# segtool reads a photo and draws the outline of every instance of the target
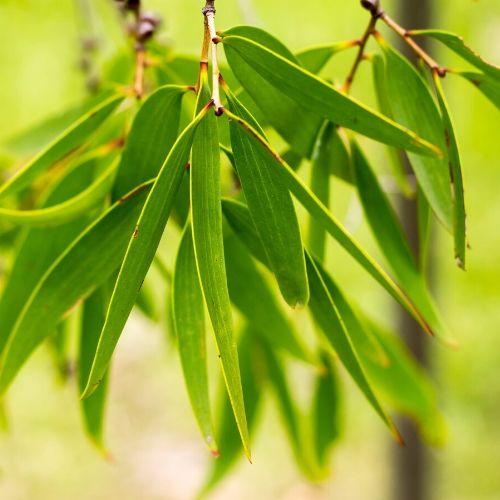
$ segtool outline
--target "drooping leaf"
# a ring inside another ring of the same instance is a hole
[[[48,146],[32,160],[10,178],[0,188],[0,199],[17,192],[28,185],[42,173],[55,163],[86,142],[96,130],[123,101],[123,96],[114,96],[87,113],[59,136]]]
[[[22,210],[3,208],[0,207],[0,217],[5,220],[17,225],[33,227],[41,227],[58,226],[83,216],[101,203],[102,201],[109,193],[114,181],[118,164],[116,159],[98,178],[79,193],[73,197],[60,203],[43,208],[28,210]],[[90,158],[87,163],[94,163],[95,158]],[[79,168],[85,168],[84,165]]]
[[[93,292],[84,302],[80,335],[78,373],[78,384],[79,394],[83,391],[91,369],[100,334],[105,319],[105,315],[111,292],[109,285],[105,284]],[[80,401],[80,406],[85,429],[90,439],[102,453],[106,453],[103,438],[104,415],[109,375],[106,374],[100,386],[91,397]]]
[[[429,29],[427,30],[413,30],[410,32],[411,36],[428,36],[441,42],[465,60],[486,74],[490,75],[494,80],[498,81],[500,78],[500,67],[489,63],[482,58],[478,53],[465,44],[463,38],[453,33],[441,30],[435,30]]]
[[[16,248],[15,260],[7,276],[5,285],[0,300],[0,353],[1,353],[22,310],[33,290],[42,277],[56,259],[87,225],[86,217],[82,218],[55,228],[41,228],[25,229],[21,235]],[[92,180],[93,168],[76,168],[68,173],[59,183],[53,186],[51,191],[40,204],[41,208],[64,202],[81,192]]]
[[[401,289],[373,259],[367,254],[309,189],[257,131],[248,123],[226,110],[226,114],[237,121],[247,133],[258,138],[262,146],[275,161],[275,167],[281,170],[290,190],[307,211],[323,225],[327,231],[359,264],[415,318],[426,332],[431,333],[437,330],[439,334],[443,327],[440,321],[433,314],[426,316],[424,312],[419,311],[414,304]],[[266,257],[262,257],[261,249],[255,246],[252,251],[259,252],[257,258],[266,262]],[[244,214],[241,207],[234,216],[238,218]],[[444,337],[444,333],[439,336]]]
[[[495,105],[497,109],[500,109],[500,86],[499,79],[494,78],[489,75],[473,72],[458,72],[459,75],[467,80],[475,86],[479,90],[483,93],[485,97],[489,99],[491,103]]]
[[[175,141],[178,133],[181,109],[182,96],[186,91],[186,87],[169,85],[158,89],[145,100],[134,119],[121,159],[114,191],[115,197],[121,197],[136,186],[156,176]]]
[[[289,305],[293,307],[307,304],[309,294],[300,229],[291,196],[278,170],[273,167],[273,161],[262,148],[257,139],[245,133],[236,122],[230,121],[231,142],[236,168],[250,212],[283,296]],[[256,123],[248,112],[232,93],[228,93],[230,108],[237,114],[256,127]]]
[[[275,296],[243,244],[233,234],[225,237],[224,244],[226,259],[226,267],[229,291],[231,300],[255,331],[264,336],[266,340],[274,348],[282,350],[301,360],[314,363],[315,359],[301,340],[292,324],[286,317]]]
[[[387,43],[378,36],[379,43],[384,51],[387,89],[393,114],[396,120],[408,127],[414,129],[420,136],[438,146],[443,153],[441,158],[426,157],[409,152],[409,159],[417,179],[433,210],[439,219],[449,231],[453,228],[452,218],[453,206],[451,196],[450,179],[449,170],[445,153],[446,147],[444,141],[441,116],[431,93],[430,88],[414,66]]]
[[[174,272],[172,297],[173,317],[184,378],[192,407],[204,440],[211,453],[215,456],[219,455],[214,433],[210,404],[207,368],[206,338],[204,303],[197,270],[192,237],[191,227],[188,223],[185,229],[179,247]]]
[[[458,267],[465,268],[466,240],[466,220],[463,179],[460,155],[452,121],[448,105],[444,93],[439,75],[434,72],[434,79],[436,91],[443,121],[445,140],[448,153],[449,166],[452,179],[453,199],[454,205],[453,216],[453,220],[455,247],[455,256]]]
[[[221,198],[221,182],[219,141],[217,118],[214,113],[208,113],[201,122],[193,143],[190,176],[190,184],[192,228],[197,267],[204,296],[216,340],[222,371],[244,448],[250,461],[249,441],[238,361],[238,354],[233,329],[232,312],[227,283],[223,242]],[[211,98],[205,81],[200,92],[198,106]]]
[[[70,370],[71,362],[68,350],[70,329],[69,324],[72,318],[71,316],[58,324],[54,332],[47,339],[50,352],[54,365],[58,380],[63,383],[67,382],[70,374]]]
[[[245,90],[255,102],[268,121],[301,157],[310,157],[317,132],[323,121],[319,117],[272,85],[254,68],[252,63],[246,60],[233,50],[226,50],[226,55],[231,69]],[[266,32],[258,28],[245,26],[241,26],[226,31],[224,36],[234,36],[245,37],[268,48],[281,56],[286,60],[299,64],[297,59],[282,43]]]
[[[371,227],[372,232],[387,260],[406,293],[424,316],[435,325],[439,326],[434,332],[436,336],[447,342],[452,342],[441,320],[428,291],[424,277],[418,268],[415,258],[412,254],[396,215],[389,202],[385,196],[366,158],[354,139],[351,144],[353,167],[355,172],[359,195],[364,209],[365,215]]]
[[[330,60],[334,55],[342,51],[359,45],[359,40],[344,40],[346,41],[337,42],[332,44],[312,46],[302,50],[295,54],[296,57],[302,66],[311,73],[318,74]]]
[[[361,103],[337,90],[331,85],[279,54],[252,40],[237,35],[224,35],[222,39],[229,62],[236,55],[243,59],[268,82],[297,103],[314,113],[339,125],[353,130],[381,142],[414,152],[435,157],[438,153],[435,146],[421,139],[414,133],[387,118],[375,111],[371,110]],[[295,124],[300,123],[299,130],[302,126],[296,115],[288,118]]]
[[[132,234],[149,186],[145,184],[119,201],[80,234],[56,260],[36,285],[13,329],[3,355],[0,371],[0,393],[4,392],[21,367],[36,347],[52,332],[59,321],[70,308],[106,281],[116,270],[123,258],[128,240]]]
[[[98,385],[107,368],[114,350],[135,302],[143,281],[152,262],[173,206],[176,194],[185,172],[194,135],[199,124],[207,112],[206,107],[180,135],[167,157],[152,187],[133,232],[127,234],[128,247],[115,285],[98,345],[89,379],[82,397],[89,397]]]
[[[336,353],[344,366],[369,403],[398,441],[402,440],[392,421],[383,408],[367,379],[342,320],[315,262],[307,253],[306,255],[311,292],[310,309],[315,321]]]

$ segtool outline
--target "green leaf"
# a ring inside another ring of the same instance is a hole
[[[178,133],[181,111],[182,97],[186,91],[186,87],[169,85],[159,88],[145,100],[135,117],[123,151],[114,191],[116,197],[121,197],[139,184],[155,177],[158,173],[177,137]]]
[[[459,72],[458,74],[462,77],[466,79],[482,92],[484,96],[488,98],[496,107],[498,109],[500,109],[500,85],[499,80],[483,74],[474,72]]]
[[[278,303],[275,296],[246,249],[233,234],[225,237],[224,242],[226,261],[226,268],[230,298],[233,303],[244,316],[248,322],[254,329],[264,336],[266,341],[275,348],[282,350],[297,358],[310,363],[317,361],[298,336],[296,331]],[[223,200],[223,211],[226,213],[225,205],[232,202]],[[255,238],[259,239],[254,227]],[[250,219],[249,223],[253,223]]]
[[[84,215],[100,204],[108,194],[114,182],[118,163],[116,159],[94,182],[87,186],[79,193],[73,197],[58,204],[39,209],[27,210],[20,210],[4,208],[0,208],[0,217],[4,220],[17,225],[35,227],[43,227],[58,226],[80,217]],[[79,168],[85,168],[94,163],[96,159],[91,157]]]
[[[452,178],[453,200],[454,204],[453,217],[455,248],[455,256],[457,264],[460,268],[465,268],[466,240],[466,220],[463,179],[460,155],[452,121],[448,105],[444,93],[441,82],[441,77],[436,73],[434,73],[434,81],[439,104],[443,121],[445,140],[448,153],[449,167]]]
[[[87,141],[96,130],[122,102],[124,98],[121,96],[114,96],[87,113],[62,133],[48,146],[32,160],[0,187],[0,199],[4,198],[17,192],[28,185],[47,169]]]
[[[351,144],[353,167],[355,173],[359,194],[367,220],[378,243],[388,262],[406,293],[426,319],[436,326],[434,332],[437,337],[446,342],[453,343],[442,323],[428,291],[424,277],[419,270],[415,258],[412,253],[396,215],[380,186],[366,158],[354,139]]]
[[[401,441],[401,437],[393,423],[384,410],[367,379],[342,320],[319,270],[313,259],[306,252],[306,256],[311,292],[310,309],[314,319],[337,354],[342,363],[372,407],[393,434],[397,441]]]
[[[450,32],[439,30],[412,30],[410,33],[411,36],[429,36],[441,42],[465,60],[483,72],[491,76],[491,78],[497,81],[500,79],[500,67],[489,63],[486,61],[477,53],[472,49],[466,45],[462,37]]]
[[[193,240],[199,277],[215,336],[223,374],[245,451],[250,461],[249,441],[238,361],[238,355],[233,330],[232,313],[226,278],[222,228],[220,154],[217,118],[214,113],[208,113],[201,123],[193,143],[190,177]],[[200,99],[210,98],[205,84],[200,94]]]
[[[180,135],[167,157],[152,187],[133,232],[127,234],[128,247],[115,285],[95,356],[92,368],[86,388],[82,396],[84,398],[90,396],[100,382],[106,370],[117,343],[135,302],[143,281],[153,260],[174,203],[177,192],[185,172],[195,131],[208,109],[204,109]]]
[[[21,367],[35,348],[52,332],[59,321],[70,308],[110,278],[122,261],[130,235],[132,234],[149,186],[143,185],[119,201],[83,232],[70,245],[56,260],[44,275],[34,289],[13,329],[2,358],[0,376],[0,393],[4,392]]]
[[[245,408],[250,436],[254,434],[262,399],[264,377],[265,379],[265,366],[262,360],[262,351],[260,345],[254,340],[257,334],[251,327],[246,327],[241,334],[238,349],[242,384],[244,391]],[[205,495],[215,487],[228,473],[236,463],[241,454],[241,440],[231,404],[225,393],[221,395],[217,421],[218,425],[217,437],[220,444],[220,457],[212,463],[210,472],[200,494]]]
[[[444,141],[441,117],[428,85],[410,62],[392,48],[382,38],[377,38],[385,55],[387,92],[390,97],[390,103],[395,119],[416,131],[420,136],[436,145],[444,152],[446,148]],[[449,231],[453,228],[452,219],[453,206],[451,197],[450,176],[446,156],[439,158],[425,157],[409,153],[409,159],[418,181],[432,208],[440,220]]]
[[[305,108],[301,103],[297,103],[278,88],[276,88],[254,68],[252,63],[244,59],[235,51],[226,48],[225,52],[231,69],[243,87],[264,114],[267,120],[276,130],[292,147],[301,157],[307,157],[311,155],[317,133],[322,121],[318,116]],[[261,29],[252,27],[237,27],[225,32],[223,36],[235,36],[249,38],[255,42],[264,46],[295,64],[299,64],[294,55],[279,41]],[[295,125],[300,122],[300,126]]]
[[[193,410],[200,430],[208,448],[213,455],[217,457],[219,453],[215,440],[210,405],[208,377],[207,370],[206,335],[204,313],[204,302],[197,271],[192,236],[191,227],[188,223],[185,229],[180,243],[175,266],[172,295],[173,317],[184,378]]]
[[[236,168],[251,215],[260,238],[264,246],[271,268],[275,275],[284,299],[292,307],[306,305],[309,296],[303,249],[299,225],[291,196],[278,170],[273,167],[273,159],[263,150],[257,139],[245,133],[236,122],[230,121],[231,141]],[[254,126],[255,122],[249,113],[233,95],[228,93],[230,109]]]
[[[414,133],[397,124],[375,111],[371,110],[356,100],[338,91],[331,85],[282,56],[258,43],[240,36],[228,35],[222,38],[225,47],[225,51],[231,66],[231,58],[236,55],[245,60],[258,73],[277,89],[308,110],[339,125],[353,130],[381,142],[422,154],[436,156],[437,152],[435,146],[421,139]],[[296,115],[288,118],[297,130],[302,128],[302,124]]]
[[[318,74],[330,60],[333,56],[342,51],[359,45],[359,40],[347,40],[345,41],[337,42],[333,44],[312,46],[302,50],[295,54],[296,57],[302,66],[311,73]]]
[[[433,314],[428,317],[421,313],[401,289],[386,273],[359,245],[347,232],[328,210],[309,189],[257,131],[247,122],[226,110],[226,115],[237,121],[247,133],[259,139],[261,145],[275,161],[273,165],[281,171],[289,189],[308,212],[322,224],[328,232],[358,263],[416,319],[425,331],[431,333],[436,329],[440,331],[443,327]],[[257,251],[258,259],[262,261],[262,252],[255,244],[251,251]]]
[[[330,356],[325,353],[322,357],[323,370],[317,377],[314,391],[312,415],[311,416],[313,424],[313,442],[316,459],[320,468],[326,469],[328,465],[328,457],[332,444],[336,441],[339,436],[340,430],[340,421],[339,408],[340,404],[339,383],[333,361]]]
[[[56,259],[87,225],[85,217],[55,228],[40,228],[26,229],[22,232],[16,249],[15,260],[6,278],[6,282],[0,300],[0,353],[1,353],[23,308],[37,284]],[[58,184],[54,185],[44,201],[40,206],[44,207],[63,202],[71,198],[85,188],[92,179],[93,169],[89,168],[77,168],[68,172]]]
[[[91,369],[101,330],[104,323],[106,311],[110,296],[110,288],[105,284],[93,292],[84,302],[80,336],[78,372],[78,380],[79,394],[83,391]],[[109,376],[106,374],[100,386],[91,397],[80,401],[80,405],[84,426],[89,437],[101,453],[107,454],[103,441],[103,433],[104,415]]]

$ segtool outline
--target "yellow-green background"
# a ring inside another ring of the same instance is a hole
[[[209,459],[201,442],[187,402],[177,357],[164,340],[164,333],[137,318],[121,340],[114,367],[106,429],[113,460],[107,463],[90,447],[81,430],[74,386],[60,387],[50,370],[47,352],[39,349],[13,386],[7,401],[11,423],[10,433],[0,437],[0,498],[9,500],[108,499],[192,499]],[[446,319],[462,347],[452,352],[433,344],[433,377],[438,387],[440,404],[448,423],[448,440],[444,448],[432,450],[431,490],[434,500],[491,500],[500,498],[500,201],[500,124],[498,112],[473,87],[449,75],[445,80],[463,156],[470,246],[467,274],[454,268],[450,239],[438,232],[434,270],[437,297]],[[78,56],[78,26],[73,2],[66,0],[2,0],[0,7],[0,141],[78,100],[85,93],[82,78],[76,68]],[[391,488],[390,438],[350,382],[343,389],[346,395],[344,435],[335,452],[332,463],[332,478],[321,486],[311,486],[300,479],[271,403],[267,404],[254,449],[254,465],[241,463],[235,474],[213,495],[217,499],[388,499]],[[218,25],[222,28],[247,21],[257,22],[294,48],[360,36],[367,17],[355,0],[239,0],[218,0]],[[484,56],[500,64],[500,5],[498,0],[435,0],[435,26],[460,33]],[[201,2],[192,0],[146,0],[145,5],[162,13],[165,22],[161,33],[180,51],[198,54],[201,36]],[[384,319],[389,310],[380,290],[344,261],[337,268],[341,279],[368,309]],[[106,52],[121,37],[105,0],[94,1],[98,8],[97,27]],[[362,68],[353,92],[370,100],[368,69]],[[351,194],[339,187],[339,215],[345,218]],[[458,59],[442,49],[436,55],[446,65],[458,65]],[[350,57],[341,56],[336,76],[344,74]],[[240,6],[254,5],[253,15],[246,20]],[[384,2],[388,12],[395,2]],[[361,228],[359,236],[364,240],[367,232]]]

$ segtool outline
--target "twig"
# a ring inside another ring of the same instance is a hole
[[[135,50],[136,52],[136,64],[135,69],[134,82],[133,87],[134,93],[137,99],[142,99],[144,92],[144,72],[146,64],[146,51],[144,45],[138,43]]]

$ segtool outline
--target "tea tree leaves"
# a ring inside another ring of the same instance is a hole
[[[116,197],[122,196],[139,184],[156,176],[175,141],[178,134],[181,110],[181,103],[182,97],[186,91],[186,87],[170,85],[159,88],[144,101],[135,118],[126,142],[124,151],[122,155],[114,192]]]
[[[117,203],[84,231],[57,259],[37,284],[25,306],[13,330],[3,355],[0,374],[0,393],[4,392],[20,368],[32,352],[53,330],[63,315],[81,299],[105,282],[116,270],[120,264],[125,253],[127,242],[132,234],[148,189],[144,188]]]
[[[87,113],[61,134],[45,149],[0,187],[0,200],[17,192],[31,183],[42,173],[47,169],[87,141],[95,131],[122,102],[124,98],[121,96],[114,96]]]
[[[498,78],[497,79],[493,78],[489,75],[473,72],[458,72],[458,74],[467,80],[474,85],[477,89],[481,91],[485,97],[489,99],[492,104],[494,104],[497,109],[500,109],[500,82]]]
[[[435,146],[419,138],[416,134],[393,122],[377,112],[371,110],[356,100],[343,94],[327,83],[289,60],[258,43],[243,37],[232,35],[226,35],[222,40],[229,60],[235,52],[249,64],[264,78],[276,88],[302,106],[326,119],[367,136],[375,140],[421,154],[435,156],[438,152]]]
[[[215,440],[210,405],[207,369],[207,358],[205,336],[204,303],[197,270],[191,231],[191,227],[188,223],[184,231],[179,248],[174,273],[172,298],[173,316],[180,357],[186,384],[194,414],[198,422],[198,426],[209,449],[215,457],[219,454]]]
[[[384,41],[378,38],[384,53],[386,64],[386,79],[388,93],[393,114],[396,120],[416,131],[420,136],[438,146],[444,153],[447,149],[444,141],[441,117],[428,86],[415,68],[402,56],[392,48]],[[438,217],[447,229],[451,230],[453,226],[452,218],[453,208],[452,204],[448,164],[444,155],[441,159],[426,157],[409,153],[410,161],[418,181],[431,206]]]
[[[207,111],[205,108],[180,135],[165,161],[153,185],[135,226],[132,232],[127,234],[128,247],[117,279],[101,334],[92,368],[87,385],[82,397],[89,397],[100,382],[135,302],[143,281],[152,262],[173,206],[177,192],[186,168],[195,131]]]
[[[230,121],[231,140],[236,168],[250,212],[283,296],[290,306],[294,307],[307,304],[309,294],[300,229],[291,196],[278,170],[274,167],[272,158],[264,151],[256,138],[245,133],[236,122]],[[255,124],[248,111],[229,93],[230,108],[238,115]]]
[[[220,174],[220,155],[217,119],[214,113],[208,113],[201,122],[193,143],[190,177],[191,209],[193,238],[198,272],[203,293],[215,335],[223,374],[246,455],[250,459],[249,441],[238,361],[238,354],[234,337],[231,305],[227,285],[223,242]],[[208,97],[206,87],[202,86],[200,97]]]
[[[295,56],[304,68],[314,74],[318,74],[330,60],[333,56],[342,51],[357,46],[358,44],[357,40],[349,40],[327,45],[320,45],[307,48],[302,50],[295,54]]]

